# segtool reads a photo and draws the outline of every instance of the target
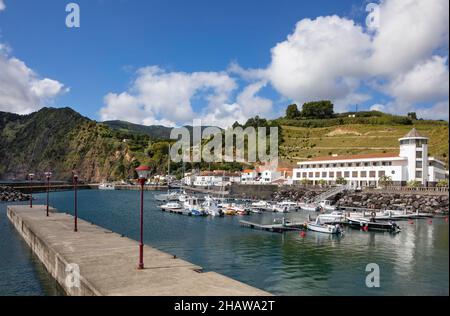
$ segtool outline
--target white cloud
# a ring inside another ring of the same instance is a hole
[[[373,53],[369,64],[371,73],[375,75],[395,75],[399,72],[407,71],[415,66],[417,62],[429,57],[438,48],[442,46],[448,46],[449,30],[448,31],[449,19],[449,0],[386,0],[381,3],[380,8],[380,26],[373,39]]]
[[[433,119],[438,118],[448,120],[449,118],[449,101],[447,100],[448,101],[444,101],[437,103],[431,107],[425,108],[420,108],[416,110],[417,114],[419,118],[429,119]]]
[[[313,20],[305,19],[298,22],[294,31],[287,38],[272,49],[272,60],[266,72],[267,78],[278,92],[284,96],[299,103],[320,99],[330,99],[335,103],[337,111],[346,111],[353,103],[370,101],[372,92],[360,93],[361,87],[376,89],[394,99],[395,108],[403,110],[414,109],[422,102],[439,102],[448,97],[448,75],[447,56],[439,56],[438,51],[448,54],[449,22],[449,0],[385,0],[380,5],[380,26],[374,33],[359,26],[353,21],[336,16],[319,17]],[[255,69],[250,74],[258,73]],[[242,73],[246,71],[237,69]]]
[[[5,6],[4,0],[0,0],[0,11],[2,11],[6,9],[6,4]]]
[[[52,102],[55,97],[67,91],[62,83],[48,78],[41,79],[32,69],[28,68],[24,62],[16,58],[9,56],[9,48],[0,44],[0,110],[22,114],[27,114],[39,109],[47,103]]]
[[[432,58],[423,62],[419,63],[411,70],[396,77],[386,88],[388,93],[399,101],[411,103],[422,102],[436,102],[449,98],[449,70],[447,64],[447,58],[437,56],[433,56]]]
[[[120,94],[110,93],[104,98],[105,106],[100,111],[102,120],[123,119],[136,123],[163,122],[175,125],[191,124],[196,115],[192,105],[193,101],[206,103],[207,107],[211,109],[220,107],[227,103],[233,91],[237,86],[234,80],[223,72],[196,72],[192,73],[178,72],[167,72],[155,65],[138,70],[137,77],[128,91]]]
[[[370,51],[370,36],[365,34],[360,26],[356,25],[353,21],[335,16],[329,17],[320,17],[314,20],[304,19],[297,23],[294,33],[288,36],[287,40],[275,46],[272,50],[272,61],[269,67],[268,72],[272,85],[285,96],[300,103],[320,99],[330,99],[334,100],[346,98],[350,94],[354,93],[359,86],[359,80],[355,80],[363,75],[364,63]]]

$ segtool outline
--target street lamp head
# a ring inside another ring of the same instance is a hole
[[[44,173],[47,179],[50,179],[52,175],[52,172],[46,172]]]
[[[31,180],[32,181],[35,175],[36,174],[31,173],[29,175],[28,173],[29,180]]]
[[[78,180],[79,176],[78,177],[78,172],[75,170],[72,171],[73,179]]]
[[[142,165],[135,169],[138,175],[138,178],[141,180],[146,180],[148,177],[150,173],[151,170],[148,166],[144,166]]]

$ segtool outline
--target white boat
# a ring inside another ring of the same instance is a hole
[[[183,206],[186,211],[190,214],[194,216],[202,216],[207,215],[206,213],[201,206],[199,202],[198,198],[190,196],[191,197],[188,197]]]
[[[270,203],[269,203],[265,201],[260,201],[256,202],[253,202],[251,205],[252,207],[262,209],[266,209],[270,207]]]
[[[108,183],[101,183],[98,188],[100,190],[115,190],[115,188],[114,184]]]
[[[223,216],[223,213],[219,207],[217,201],[213,198],[209,196],[206,196],[204,201],[201,206],[202,206],[203,211],[207,213],[208,215],[213,216]]]
[[[321,223],[321,221],[319,217],[318,217],[315,222],[311,222],[307,223],[307,228],[312,231],[329,234],[340,234],[342,233],[342,229],[340,225],[338,224],[334,225],[326,224]]]
[[[289,212],[289,208],[288,206],[284,206],[277,204],[272,206],[272,211],[274,212],[283,213],[287,213]]]
[[[346,219],[346,217],[344,213],[343,212],[335,211],[334,212],[327,214],[322,214],[318,216],[318,219],[321,221],[319,222],[325,224],[334,223],[340,223],[345,221]]]
[[[319,206],[316,204],[300,203],[299,206],[302,209],[300,210],[311,212],[315,212],[319,211]]]
[[[298,206],[299,205],[295,202],[289,201],[284,201],[277,203],[277,205],[283,208],[284,207],[286,207],[288,211],[288,212],[295,211],[297,210]]]
[[[183,208],[179,203],[175,202],[170,202],[160,206],[161,209],[166,210],[182,210]]]
[[[179,194],[176,192],[168,192],[170,193],[160,194],[156,195],[155,198],[156,200],[161,201],[179,201]]]
[[[334,211],[336,210],[336,206],[331,204],[333,203],[332,202],[328,200],[324,200],[319,203],[320,207],[321,207],[326,211]]]

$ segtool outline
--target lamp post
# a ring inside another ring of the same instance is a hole
[[[32,187],[32,183],[34,176],[33,172],[32,174],[31,172],[28,176],[30,183],[30,208],[34,207],[33,206],[33,202]]]
[[[74,232],[78,232],[77,223],[78,216],[77,215],[77,191],[78,179],[78,175],[76,171],[72,171],[73,177],[74,195]]]
[[[49,214],[49,195],[50,183],[50,179],[52,175],[52,173],[50,172],[45,172],[45,176],[47,181],[47,194],[46,203],[46,215],[48,218]]]
[[[138,269],[144,269],[143,254],[143,208],[144,198],[143,200],[144,194],[144,185],[147,179],[150,172],[150,168],[147,166],[142,166],[142,165],[135,169],[138,175],[138,181],[141,187],[141,195],[140,216],[140,234],[139,255],[139,262]]]

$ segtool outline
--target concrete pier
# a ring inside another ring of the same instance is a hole
[[[37,205],[31,209],[27,206],[8,206],[7,213],[9,219],[49,272],[63,288],[68,295],[77,296],[85,295],[96,296],[251,296],[262,296],[271,294],[213,272],[200,273],[200,267],[148,246],[144,246],[144,254],[145,270],[137,270],[138,258],[138,242],[82,220],[78,220],[78,233],[73,232],[73,216],[60,213],[52,213],[49,218],[45,216],[45,206]],[[80,279],[79,287],[73,286],[73,282],[66,282],[72,271],[66,272],[67,267],[73,267],[73,263],[79,267]]]

